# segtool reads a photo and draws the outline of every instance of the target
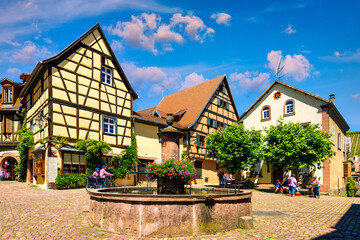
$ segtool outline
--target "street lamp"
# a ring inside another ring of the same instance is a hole
[[[48,127],[48,134],[49,140],[53,140],[52,139],[50,132],[50,127],[51,119],[48,115],[47,113],[44,117],[42,110],[39,115],[34,119],[35,121],[35,125],[38,125],[40,127],[40,131],[42,131],[47,125]]]

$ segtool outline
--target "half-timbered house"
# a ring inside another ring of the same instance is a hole
[[[132,124],[131,120],[132,110],[132,101],[138,98],[126,77],[101,28],[98,23],[57,55],[38,63],[20,94],[25,103],[26,119],[34,134],[35,142],[43,139],[64,138],[68,140],[71,145],[58,148],[46,148],[41,143],[37,143],[29,159],[28,168],[28,181],[34,181],[45,186],[53,182],[57,174],[68,173],[84,173],[86,169],[86,162],[81,152],[70,146],[80,139],[91,139],[107,141],[113,149],[113,153],[118,154],[127,146],[131,145]]]
[[[225,128],[237,122],[239,118],[226,76],[223,75],[170,95],[163,98],[161,102],[155,107],[137,111],[134,112],[135,132],[137,140],[139,160],[142,162],[142,169],[146,163],[153,161],[161,161],[161,144],[157,134],[162,128],[166,127],[166,123],[165,119],[167,113],[173,113],[175,118],[175,122],[173,126],[183,132],[184,135],[180,142],[180,151],[187,155],[190,159],[195,160],[195,166],[197,170],[197,182],[201,184],[214,184],[218,183],[217,173],[218,171],[216,162],[212,159],[206,158],[205,139],[207,135],[221,127]]]
[[[7,78],[2,79],[0,82],[2,89],[1,93],[0,112],[0,130],[1,128],[0,137],[0,175],[2,179],[15,179],[14,168],[19,161],[19,156],[16,147],[18,143],[18,136],[17,132],[21,127],[22,122],[21,115],[19,111],[21,106],[21,99],[19,98],[19,94],[23,87],[25,82],[29,76],[28,74],[23,74],[19,77],[22,79],[22,82],[14,82]]]

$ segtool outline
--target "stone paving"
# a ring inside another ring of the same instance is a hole
[[[352,198],[323,196],[319,199],[310,198],[302,196],[293,198],[283,195],[254,191],[253,196],[254,229],[248,230],[237,229],[225,232],[215,232],[210,235],[195,236],[187,239],[320,239],[360,239],[360,198]],[[91,226],[87,223],[88,207],[88,195],[84,189],[70,190],[41,190],[22,183],[12,182],[0,182],[0,239],[135,239],[137,237],[105,232]]]

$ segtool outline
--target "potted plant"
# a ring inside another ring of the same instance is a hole
[[[157,179],[158,189],[158,194],[181,194],[185,193],[184,185],[189,181],[195,178],[196,174],[196,170],[193,164],[189,161],[176,161],[171,159],[164,162],[158,164],[156,163],[149,163],[145,170],[145,172],[149,173],[152,179]]]

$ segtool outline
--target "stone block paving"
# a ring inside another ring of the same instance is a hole
[[[215,232],[211,234],[178,239],[309,239],[360,239],[360,198],[353,198],[322,196],[319,200],[302,196],[293,198],[284,195],[254,191],[253,198],[254,228],[250,230],[235,229],[227,232]],[[16,182],[0,182],[0,239],[134,239],[138,239],[137,236],[128,236],[102,231],[88,224],[87,219],[89,207],[89,198],[85,189],[69,190],[42,190]]]

